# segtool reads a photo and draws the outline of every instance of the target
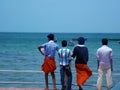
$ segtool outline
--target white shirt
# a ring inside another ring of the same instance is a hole
[[[99,61],[99,65],[102,66],[110,66],[110,61],[112,58],[112,49],[107,46],[108,45],[104,45],[98,49],[96,53],[96,56]]]

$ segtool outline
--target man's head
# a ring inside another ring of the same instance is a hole
[[[81,37],[80,37],[76,40],[78,40],[78,44],[83,45],[85,42],[85,38]]]
[[[64,40],[62,42],[62,47],[66,47],[67,46],[67,42],[68,41]]]
[[[54,34],[50,34],[47,36],[49,40],[54,40]]]
[[[108,45],[108,39],[104,38],[102,40],[102,45]]]

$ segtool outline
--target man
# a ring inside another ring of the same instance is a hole
[[[59,58],[60,70],[61,80],[62,90],[71,90],[72,80],[72,73],[70,67],[70,63],[72,59],[71,54],[70,48],[69,50],[67,47],[67,42],[68,41],[64,40],[62,42],[62,48],[60,48],[58,52]],[[63,80],[66,78],[65,75],[67,76],[67,80]],[[66,83],[67,87],[65,85]]]
[[[96,55],[98,62],[98,75],[97,86],[97,90],[102,90],[102,82],[104,71],[106,72],[107,87],[108,89],[112,87],[112,79],[111,75],[112,65],[112,49],[106,45],[108,45],[108,39],[104,38],[102,40],[102,47],[101,47],[97,50]]]
[[[78,45],[74,47],[73,52],[72,58],[73,56],[75,58],[76,56],[75,65],[76,71],[76,75],[77,85],[79,86],[79,90],[83,90],[81,86],[85,83],[88,78],[92,75],[92,72],[87,65],[88,59],[88,48],[84,45],[85,41],[85,38],[81,37],[79,37],[78,40]]]
[[[41,67],[42,71],[45,72],[45,79],[46,89],[44,90],[49,90],[48,83],[48,74],[51,73],[53,84],[54,90],[56,90],[56,81],[54,72],[56,68],[55,57],[55,52],[58,51],[59,47],[58,46],[54,41],[54,34],[50,34],[46,37],[48,37],[48,42],[44,44],[39,46],[38,49],[41,53],[43,55],[44,55],[45,58],[44,61],[43,65]],[[43,51],[44,48],[44,53]]]

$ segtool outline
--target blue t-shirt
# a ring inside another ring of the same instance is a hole
[[[42,45],[43,49],[44,47],[44,52],[47,56],[47,57],[51,58],[55,58],[55,52],[59,50],[59,48],[57,44],[53,41],[52,40]]]

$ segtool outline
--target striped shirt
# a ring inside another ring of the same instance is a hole
[[[58,53],[59,57],[59,61],[60,65],[66,66],[64,65],[69,65],[69,61],[72,60],[70,49],[66,48],[63,48],[59,49]]]

